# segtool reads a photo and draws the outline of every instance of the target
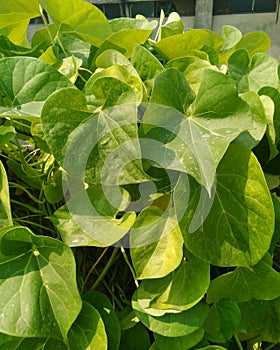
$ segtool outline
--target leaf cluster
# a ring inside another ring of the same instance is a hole
[[[243,35],[236,27],[224,26],[220,35],[205,29],[186,29],[178,14],[172,13],[165,22],[163,13],[158,21],[150,21],[140,15],[135,18],[119,18],[109,21],[98,8],[82,0],[0,0],[0,349],[125,350],[214,349],[270,349],[280,342],[280,205],[279,201],[280,189],[280,113],[279,62],[268,54],[270,39],[264,32],[253,32]],[[28,44],[26,32],[30,19],[41,16],[45,26],[36,32]]]

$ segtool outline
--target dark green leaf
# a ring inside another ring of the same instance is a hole
[[[209,308],[209,313],[205,322],[203,326],[206,332],[206,337],[211,341],[219,343],[224,343],[230,339],[231,339],[234,333],[239,325],[241,320],[241,316],[240,311],[238,307],[234,302],[226,300],[222,300]]]
[[[188,335],[181,337],[165,337],[156,333],[154,333],[154,335],[155,341],[159,349],[160,350],[168,350],[172,349],[181,350],[186,350],[190,349],[198,343],[200,342],[203,337],[204,333],[204,332],[203,328],[199,328],[199,329]]]
[[[100,315],[98,311],[88,302],[84,301],[82,309],[70,330],[67,337],[68,338],[69,350],[86,350],[84,349],[93,350],[97,349],[100,350],[107,350],[107,336],[105,330],[104,324]]]
[[[118,350],[120,342],[121,335],[121,331],[119,321],[114,309],[111,303],[106,295],[102,293],[94,291],[90,291],[84,295],[83,299],[89,303],[94,306],[99,313],[103,321],[108,341],[108,350]]]
[[[210,211],[207,217],[203,216],[205,212],[205,203],[200,203],[201,187],[192,180],[189,185],[182,181],[175,194],[175,206],[181,211],[182,203],[186,203],[186,191],[191,190],[190,201],[184,217],[180,224],[187,248],[196,256],[215,265],[222,266],[243,266],[254,265],[260,261],[268,250],[274,230],[274,212],[272,200],[263,174],[260,165],[254,155],[246,147],[239,145],[231,145],[218,167],[217,174],[216,192],[212,201],[207,200],[210,205]],[[196,226],[195,230],[192,225]]]
[[[271,266],[271,262],[269,256],[259,262],[256,266],[248,268],[242,267],[237,267],[235,271],[222,275],[211,281],[207,296],[207,301],[210,303],[225,299],[229,299],[238,303],[250,300],[254,298],[260,300],[269,300],[274,299],[280,296],[280,273],[276,272]]]

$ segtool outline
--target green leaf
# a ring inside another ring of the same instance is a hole
[[[95,307],[95,308],[99,313],[103,321],[108,341],[108,350],[118,350],[120,342],[121,334],[120,324],[118,318],[112,305],[108,298],[105,294],[95,291],[90,291],[84,295],[83,299]]]
[[[278,298],[270,301],[254,300],[253,298],[251,301],[239,304],[241,312],[241,323],[238,330],[241,335],[242,339],[249,339],[253,337],[259,337],[263,341],[280,343],[280,298]]]
[[[28,43],[26,35],[26,31],[29,24],[30,19],[40,16],[39,5],[38,0],[31,0],[27,2],[24,0],[12,0],[8,2],[4,0],[0,0],[0,34],[6,35],[14,44],[19,45],[23,45],[28,46]]]
[[[140,45],[135,45],[132,53],[131,62],[136,69],[139,74],[141,78],[144,82],[147,81],[154,79],[157,75],[159,73],[164,70],[164,68],[160,62],[149,50],[144,47]]]
[[[135,325],[135,326],[129,329],[122,332],[122,334],[120,346],[119,350],[149,350],[151,344],[149,334],[146,328],[139,322]]]
[[[158,208],[151,206],[142,211],[137,217],[136,221],[130,233],[130,251],[133,264],[136,272],[137,278],[141,279],[152,278],[158,278],[166,276],[176,268],[180,263],[183,256],[182,247],[183,241],[175,216],[172,212],[165,214]]]
[[[0,333],[0,349],[3,350],[23,350],[27,349],[40,350],[48,343],[48,340],[40,338],[22,338],[10,336],[2,333]],[[65,350],[67,349],[65,344],[57,340],[58,346],[56,348],[58,350]],[[43,349],[48,349],[47,346]],[[61,344],[63,345],[59,346]]]
[[[0,67],[1,83],[0,92],[1,96],[0,105],[0,115],[10,117],[26,118],[32,120],[38,120],[44,102],[53,92],[65,87],[74,87],[67,79],[48,64],[38,59],[29,57],[12,57],[10,58],[4,58],[0,60]]]
[[[58,68],[57,66],[58,73],[59,72],[69,79],[72,84],[74,84],[76,81],[78,77],[79,72],[78,72],[83,62],[82,61],[82,60],[72,55],[71,57],[63,58],[61,65],[60,64]]]
[[[249,65],[249,59],[248,52],[243,49],[239,49],[232,54],[229,58],[228,63],[228,69],[229,73],[237,83],[239,92],[244,92],[248,90],[258,92],[261,88],[265,86],[269,86],[273,87],[277,89],[279,80],[277,71],[278,67],[278,61],[274,58],[265,53],[258,53],[254,54]]]
[[[142,100],[143,95],[142,84],[141,80],[136,76],[131,74],[128,69],[120,65],[114,65],[107,68],[96,71],[87,82],[84,88],[84,91],[89,105],[97,106],[103,110],[107,108],[122,104],[135,103]]]
[[[180,72],[173,68],[169,68],[158,74],[155,79],[151,97],[151,101],[152,103],[165,105],[173,108],[184,114],[193,101],[195,97],[195,95],[184,77]]]
[[[70,34],[75,37],[85,41],[96,46],[100,46],[104,40],[110,36],[112,32],[109,24],[103,12],[91,4],[81,0],[69,0],[66,2],[62,0],[39,0],[40,4],[47,12],[56,26],[59,33]]]
[[[181,350],[186,350],[190,349],[200,342],[203,337],[204,333],[204,332],[203,328],[199,328],[199,329],[185,336],[179,337],[165,337],[156,333],[154,333],[155,342],[160,350],[168,350],[172,349]]]
[[[159,39],[160,40],[178,34],[183,33],[184,29],[184,23],[181,18],[179,14],[175,12],[171,12],[168,17],[167,21],[163,24],[165,25],[160,26]]]
[[[104,324],[101,317],[99,313],[89,302],[83,301],[83,306],[77,318],[71,328],[68,334],[68,338],[69,350],[85,350],[83,349],[92,350],[107,350],[107,336],[105,330]]]
[[[58,230],[65,243],[69,246],[95,246],[102,247],[112,245],[122,238],[129,230],[135,221],[135,213],[131,212],[127,212],[120,218],[116,218],[118,209],[113,207],[108,198],[99,185],[95,187],[90,187],[87,191],[83,190],[73,196],[65,205],[61,207],[51,216],[51,220]],[[111,188],[107,189],[113,198],[116,193],[116,189]],[[119,208],[121,211],[125,207],[123,203],[119,203]]]
[[[124,54],[127,58],[130,58],[132,54],[135,45],[141,45],[145,43],[148,39],[157,25],[157,21],[151,21],[140,19],[134,18],[119,18],[109,21],[114,34],[107,38],[98,50],[95,56],[96,58],[103,52],[108,49],[115,49],[120,52]]]
[[[238,303],[248,301],[254,298],[258,300],[271,300],[280,296],[280,274],[272,268],[269,256],[268,257],[260,261],[256,266],[248,268],[242,267],[237,267],[235,271],[224,274],[211,281],[207,296],[207,302],[210,303],[225,299],[229,299]]]
[[[196,258],[191,253],[187,252],[187,261],[183,260],[179,267],[168,275],[166,277],[146,280],[143,281],[137,291],[138,302],[145,311],[147,313],[153,314],[153,311],[161,310],[165,312],[177,312],[187,310],[191,308],[201,300],[206,292],[210,281],[210,269],[209,265]]]
[[[201,29],[190,29],[182,34],[179,34],[163,39],[157,43],[154,44],[155,49],[168,59],[179,58],[177,57],[188,56],[193,55],[195,51],[199,50],[206,44],[211,45],[217,48],[224,42],[218,35],[213,32],[207,30]]]
[[[250,32],[244,35],[234,48],[236,50],[240,49],[244,49],[247,50],[250,56],[254,55],[255,53],[262,52],[267,52],[271,46],[271,42],[270,38],[267,33],[259,31],[255,31],[257,32]]]
[[[0,227],[2,228],[13,225],[11,210],[10,203],[8,180],[6,172],[1,160],[0,161]]]
[[[139,75],[137,71],[134,67],[132,63],[129,59],[125,57],[122,53],[116,50],[110,49],[108,49],[100,54],[96,59],[95,65],[99,68],[108,68],[112,66],[121,66],[127,69],[130,74],[135,77],[139,79]]]
[[[0,35],[0,52],[5,56],[3,57],[18,56],[23,56],[38,57],[42,54],[42,50],[46,49],[47,45],[43,42],[41,42],[31,48],[28,48],[21,46],[13,44],[9,39],[9,38],[3,35]]]
[[[224,25],[221,31],[222,37],[224,40],[224,42],[221,48],[221,51],[226,51],[232,48],[239,42],[242,37],[242,35],[241,31],[237,28],[233,26],[229,25]]]
[[[209,68],[215,70],[218,68],[212,65],[208,61],[195,56],[190,56],[188,57],[184,57],[176,58],[167,62],[164,68],[169,68],[173,67],[180,71],[185,77],[188,83],[193,91],[197,92],[203,79],[204,75],[205,68]]]
[[[162,316],[156,317],[146,314],[137,301],[137,290],[132,297],[132,306],[135,311],[136,315],[145,326],[152,331],[161,335],[168,337],[179,337],[188,335],[199,329],[202,325],[206,318],[208,313],[208,307],[205,303],[201,302],[199,303],[189,310],[178,313],[167,313]]]
[[[267,134],[269,145],[270,151],[270,155],[269,160],[273,159],[279,152],[277,148],[280,138],[280,94],[278,89],[269,86],[265,86],[260,89],[258,93],[261,97],[265,108],[268,127],[267,128]]]
[[[153,104],[148,107],[144,115],[141,136],[147,138],[151,138],[159,141],[156,147],[151,147],[150,143],[147,143],[149,150],[149,157],[146,158],[159,160],[162,167],[188,173],[194,177],[197,181],[205,186],[209,193],[214,181],[216,168],[230,143],[243,131],[250,129],[252,126],[252,113],[247,103],[242,100],[237,94],[235,85],[229,77],[221,73],[206,69],[196,98],[193,103],[187,111],[187,117],[171,108]],[[146,152],[144,149],[145,143],[142,141],[142,154]],[[222,92],[221,85],[223,86]]]
[[[220,343],[224,343],[232,338],[233,335],[240,323],[241,319],[241,314],[238,306],[233,301],[223,300],[217,303],[216,303],[209,308],[209,313],[205,322],[203,326],[206,332],[206,336],[209,341]]]
[[[197,257],[214,265],[223,266],[245,266],[257,264],[263,257],[269,248],[274,229],[274,210],[271,198],[261,167],[254,155],[246,147],[239,145],[231,145],[217,168],[216,190],[212,203],[210,200],[210,210],[207,218],[203,217],[205,203],[198,203],[201,195],[201,188],[194,181],[190,181],[190,187],[186,188],[187,184],[182,183],[175,191],[175,207],[181,210],[182,204],[188,202],[185,191],[191,191],[188,208],[180,225],[187,248]],[[192,225],[196,219],[201,224],[194,229]]]
[[[49,182],[43,186],[44,194],[48,202],[54,204],[62,200],[63,196],[62,179],[62,170],[57,170]]]
[[[118,105],[114,108],[108,108],[94,116],[87,107],[86,97],[81,91],[72,89],[64,89],[53,94],[46,102],[42,111],[41,117],[43,130],[48,144],[52,152],[56,159],[72,177],[76,177],[76,180],[85,181],[89,183],[118,186],[122,184],[134,183],[138,183],[142,181],[147,181],[148,176],[144,173],[141,161],[141,150],[137,140],[137,107],[135,103],[122,105]],[[127,85],[132,92],[133,90]]]
[[[245,132],[239,135],[235,142],[240,143],[247,147],[251,149],[259,143],[263,137],[266,131],[267,127],[267,123],[265,111],[262,99],[257,93],[248,91],[240,95],[240,96],[250,107],[253,113],[253,124],[252,128]]]
[[[0,125],[0,147],[4,146],[6,142],[7,143],[10,140],[16,135],[16,131],[14,127],[12,126]]]
[[[48,237],[36,236],[27,228],[21,227],[13,227],[2,230],[0,261],[1,276],[0,295],[0,311],[1,315],[0,326],[0,331],[12,335],[20,337],[53,337],[58,339],[65,338],[70,328],[81,309],[81,300],[76,284],[75,272],[76,270],[74,257],[69,247],[57,240]]]

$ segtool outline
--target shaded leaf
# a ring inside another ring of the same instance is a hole
[[[268,250],[274,230],[274,212],[271,197],[263,174],[260,165],[254,155],[246,147],[239,145],[231,145],[218,167],[217,172],[216,194],[212,194],[214,201],[210,203],[210,211],[207,217],[203,217],[205,203],[197,207],[201,193],[201,188],[194,181],[190,182],[190,187],[187,187],[191,192],[187,211],[180,225],[187,248],[195,255],[201,259],[215,265],[222,266],[243,266],[254,265],[260,261]],[[186,185],[182,182],[175,192],[175,206],[179,209],[186,200]],[[194,231],[190,230],[195,211],[198,216],[198,221],[201,217],[199,228]]]
[[[83,306],[77,318],[71,328],[68,334],[68,341],[70,350],[97,350],[107,350],[107,336],[105,330],[104,324],[101,317],[99,313],[89,302],[83,301]]]
[[[185,336],[181,337],[165,337],[156,333],[154,333],[155,342],[160,350],[168,350],[172,349],[181,350],[186,350],[190,349],[198,343],[200,342],[203,337],[204,333],[204,332],[203,328],[199,328],[199,329]]]
[[[219,343],[224,343],[232,338],[233,335],[240,323],[241,319],[241,314],[238,306],[233,301],[223,300],[217,303],[216,303],[209,308],[209,313],[205,322],[203,326],[206,332],[206,337],[211,341]]]
[[[242,267],[237,267],[235,271],[224,274],[211,281],[207,296],[207,301],[210,303],[219,301],[225,299],[229,299],[238,303],[247,301],[251,299],[266,300],[271,300],[280,296],[280,274],[271,267],[271,258],[268,256],[259,262],[256,266],[248,268]]]
[[[121,331],[119,321],[114,309],[111,303],[106,295],[102,293],[95,291],[90,291],[84,295],[83,299],[95,307],[95,308],[99,313],[102,319],[104,324],[108,342],[108,350],[118,350],[120,342],[121,335]]]

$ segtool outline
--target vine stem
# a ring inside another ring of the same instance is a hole
[[[116,255],[118,252],[118,247],[115,247],[111,256],[106,265],[103,269],[101,273],[98,277],[97,279],[90,289],[93,290],[97,287],[104,277],[110,268],[114,260]]]
[[[49,36],[53,46],[55,46],[54,38],[53,38],[49,28],[49,24],[43,12],[43,10],[41,6],[39,4],[39,10],[45,26],[47,30]]]
[[[242,345],[236,333],[234,333],[234,338],[236,343],[239,350],[244,350]]]
[[[135,284],[138,289],[139,285],[139,284],[136,277],[135,272],[131,264],[130,263],[130,262],[126,253],[124,247],[121,247],[121,251],[123,255],[124,259],[128,266],[132,274]]]
[[[85,279],[84,284],[86,284],[89,278],[93,271],[101,260],[107,251],[109,247],[106,247],[102,252],[96,261],[92,266],[87,275]]]

